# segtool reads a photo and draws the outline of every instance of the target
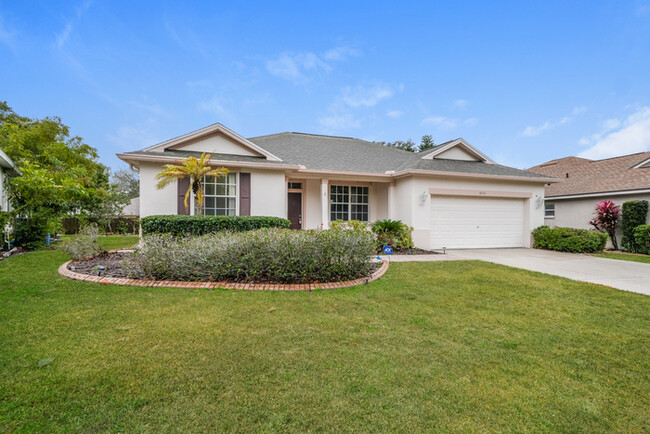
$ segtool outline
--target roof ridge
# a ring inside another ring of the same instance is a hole
[[[310,133],[295,132],[291,132],[287,131],[287,132],[276,133],[258,136],[248,138],[249,140],[266,137],[283,135],[284,134],[294,134],[301,135],[314,136],[328,138],[348,139],[355,140],[364,140],[362,139],[345,136],[336,136],[320,134]]]
[[[598,160],[590,160],[589,162],[593,163],[611,160],[621,158],[627,157],[631,157],[637,155],[646,154],[650,154],[650,151],[640,151],[640,152],[629,154],[611,157]]]

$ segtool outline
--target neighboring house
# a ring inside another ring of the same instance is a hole
[[[547,185],[545,191],[545,223],[549,226],[584,228],[591,228],[588,222],[593,218],[597,203],[604,200],[610,200],[619,205],[628,200],[650,200],[650,152],[644,152],[601,160],[592,160],[575,157],[568,157],[547,162],[527,170],[535,173],[560,178],[563,182]]]
[[[371,222],[380,219],[398,219],[414,228],[413,236],[416,246],[427,249],[499,247],[530,247],[530,231],[544,222],[543,196],[545,183],[556,182],[553,178],[499,165],[462,139],[457,139],[420,153],[412,153],[353,138],[287,132],[246,139],[220,124],[216,124],[138,151],[117,155],[140,172],[140,215],[186,214],[183,200],[188,180],[157,189],[155,176],[168,164],[189,156],[199,156],[203,152],[212,153],[212,165],[229,168],[231,174],[218,179],[206,179],[203,213],[221,215],[261,215],[285,217],[291,220],[293,228],[328,228],[331,221],[339,219]]]
[[[15,166],[13,162],[4,152],[0,150],[0,211],[9,211],[11,206],[8,199],[7,190],[7,173],[12,172],[17,173],[18,171]]]
[[[140,199],[141,198],[137,197],[131,199],[129,204],[126,205],[119,214],[119,215],[124,216],[139,216],[140,214]]]

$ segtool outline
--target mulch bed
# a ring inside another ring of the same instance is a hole
[[[101,265],[106,269],[102,271],[101,276],[123,278],[129,277],[127,273],[123,268],[123,261],[131,256],[132,253],[123,252],[111,253],[105,252],[97,256],[87,259],[72,262],[73,269],[72,270],[78,273],[95,276],[99,276],[99,270],[96,268]]]

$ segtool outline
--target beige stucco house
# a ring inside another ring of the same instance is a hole
[[[411,153],[358,139],[288,132],[257,137],[245,138],[220,124],[215,124],[141,150],[117,155],[140,173],[140,215],[184,214],[183,197],[188,184],[169,185],[157,190],[155,177],[167,163],[204,152],[212,153],[211,165],[228,168],[231,174],[218,179],[206,179],[204,213],[218,215],[263,215],[289,218],[296,229],[328,228],[331,221],[338,219],[372,221],[389,218],[401,220],[414,228],[413,236],[416,246],[426,249],[500,247],[529,247],[531,230],[544,223],[544,186],[554,178],[499,165],[462,139],[453,140],[421,153]]]
[[[646,200],[650,202],[650,151],[601,160],[591,160],[572,156],[547,162],[527,170],[544,175],[559,178],[562,182],[547,185],[545,191],[545,224],[552,227],[569,227],[590,229],[589,221],[593,218],[596,206],[600,201],[609,200],[620,206],[627,200]]]

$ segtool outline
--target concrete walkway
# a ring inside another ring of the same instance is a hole
[[[394,255],[390,257],[390,262],[425,261],[454,260],[481,260],[518,268],[564,277],[575,280],[599,284],[609,286],[617,289],[650,295],[650,264],[620,260],[601,258],[585,255],[556,252],[536,249],[520,249],[491,249],[459,250],[447,251],[447,255]]]

